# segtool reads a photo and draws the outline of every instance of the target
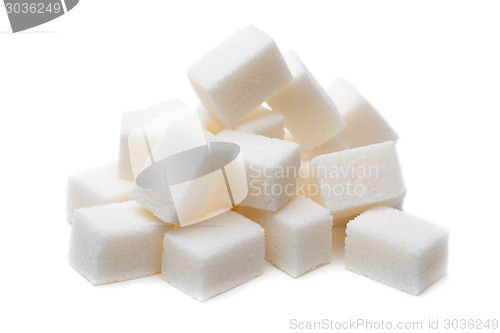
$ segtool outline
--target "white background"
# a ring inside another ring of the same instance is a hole
[[[302,321],[365,319],[376,321],[424,321],[424,328],[429,318],[499,319],[499,182],[500,42],[500,3],[493,1],[245,1],[168,1],[82,0],[69,14],[24,33],[11,34],[5,10],[0,6],[0,120],[1,167],[0,252],[1,257],[0,332],[105,332],[179,332],[183,331],[288,332],[292,318]],[[185,68],[228,35],[248,24],[254,24],[275,38],[281,50],[294,49],[322,84],[327,85],[338,73],[344,76],[374,104],[400,135],[398,148],[408,191],[404,209],[451,229],[449,274],[417,298],[344,270],[341,256],[337,253],[331,263],[295,280],[268,264],[265,275],[201,304],[155,276],[95,288],[68,266],[67,256],[70,227],[65,220],[65,187],[67,174],[117,158],[120,112],[144,107],[176,96],[195,106],[197,100],[185,76]]]

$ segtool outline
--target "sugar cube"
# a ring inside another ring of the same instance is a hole
[[[342,115],[346,123],[346,128],[339,134],[339,138],[350,148],[354,148],[376,143],[388,141],[397,141],[398,136],[388,123],[376,109],[357,91],[343,78],[339,77],[329,87],[328,92],[333,101]]]
[[[302,148],[309,151],[335,136],[345,127],[345,123],[331,99],[294,52],[289,52],[285,54],[285,59],[290,69],[293,76],[293,81],[292,81],[267,101],[272,110],[281,114],[285,117],[285,125]]]
[[[166,224],[161,222],[146,210],[133,201],[83,208],[75,211],[71,235],[69,258],[70,265],[93,284],[103,284],[132,279],[159,273],[161,269],[162,241],[165,233],[170,227]]]
[[[308,161],[319,155],[322,155],[343,150],[347,149],[346,144],[342,140],[337,137],[333,137],[325,142],[319,146],[315,148],[310,151],[307,151],[301,148],[301,160]]]
[[[269,110],[263,107],[258,107],[244,118],[240,123],[236,125],[233,129],[244,132],[252,133],[273,138],[284,139],[284,126],[285,120],[283,116],[278,113]]]
[[[129,194],[135,182],[129,180],[120,178],[118,174],[118,162],[112,162],[73,174],[68,177],[67,184],[66,200],[67,222],[72,223],[73,212],[75,209],[105,204],[115,203],[130,200]]]
[[[300,148],[298,144],[278,139],[232,130],[226,129],[216,135],[216,140],[231,142],[239,145],[243,155],[247,175],[248,187],[248,195],[240,205],[261,209],[275,211],[285,204],[287,200],[296,194],[299,187],[300,180],[299,176],[300,160]]]
[[[371,207],[381,205],[392,206],[400,204],[405,195],[406,191],[394,142],[386,142],[317,156],[311,160],[309,167],[308,184],[309,197],[326,207],[333,216],[334,220],[359,214]]]
[[[200,124],[189,121],[177,120],[179,121],[172,121],[166,124],[163,135],[159,140],[151,152],[154,161],[159,162],[168,157],[206,144],[206,138]],[[163,185],[153,188],[142,186],[139,184],[134,184],[130,193],[131,197],[156,216],[163,221],[169,223],[178,223],[178,218],[176,209],[168,183],[165,181]],[[184,160],[193,155],[185,156],[177,162],[190,166],[182,170],[187,178],[193,178],[200,173],[201,168],[206,168],[210,166],[209,156],[204,159],[193,159],[191,164]],[[152,161],[149,158],[144,167],[144,169],[151,165]],[[157,176],[162,176],[162,173]]]
[[[197,106],[197,111],[200,118],[202,124],[206,130],[213,134],[217,134],[221,131],[226,128],[225,126],[219,118],[214,114],[208,111],[201,105],[201,104]]]
[[[188,68],[188,77],[204,108],[217,115],[226,127],[230,128],[242,120],[245,116],[264,102],[291,80],[291,74],[274,40],[254,26],[247,26],[234,34],[208,53],[204,57]]]
[[[244,132],[252,133],[269,137],[283,139],[284,137],[284,123],[285,121],[283,116],[264,107],[260,106],[244,117],[237,125],[233,126],[233,129]],[[217,134],[225,128],[224,124],[221,121],[216,115],[211,114],[200,105],[197,109],[203,124],[208,131],[214,134]]]
[[[448,246],[448,231],[442,227],[413,216],[407,213],[389,207],[377,207],[363,213],[348,224],[345,251],[345,264],[347,269],[408,293],[418,295],[446,274],[447,268]]]
[[[163,246],[164,250],[162,259],[161,276],[165,281],[199,301],[204,301],[233,288],[263,273],[265,258],[264,231],[259,225],[232,211],[228,211],[220,215],[198,224],[176,229],[165,234]]]
[[[119,171],[119,176],[122,178],[134,180],[134,176],[130,160],[129,137],[133,130],[145,122],[151,119],[165,114],[169,112],[186,106],[182,101],[175,99],[160,103],[145,109],[125,112],[122,113],[120,138],[119,157],[119,161],[118,165]],[[156,142],[163,133],[158,133],[150,137],[151,145],[154,146]]]
[[[317,267],[330,261],[332,246],[332,218],[327,209],[309,199],[299,195],[288,201],[285,205],[275,212],[265,211],[247,207],[239,207],[239,213],[258,223],[265,229],[266,251],[266,259],[285,272],[295,278]]]
[[[346,144],[342,140],[341,141],[337,135],[322,144],[316,147],[309,151],[302,148],[301,146],[301,161],[309,161],[316,156],[326,154],[343,150],[347,149]],[[285,128],[284,140],[296,142],[291,133]]]

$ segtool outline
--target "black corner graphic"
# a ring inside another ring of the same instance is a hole
[[[14,33],[35,27],[55,19],[63,15],[72,9],[78,4],[79,0],[4,0],[5,6],[12,30]]]

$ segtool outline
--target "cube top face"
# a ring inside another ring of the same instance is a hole
[[[378,204],[384,204],[389,206],[399,203],[403,198],[406,191],[396,151],[394,141],[386,142],[317,156],[311,160],[309,174],[319,188],[316,194],[311,196],[314,200],[325,205],[336,218],[354,215],[361,213],[360,209],[367,208],[371,205]]]
[[[153,230],[157,228],[166,228],[167,224],[163,223],[134,201],[127,201],[125,202],[84,208],[76,210],[74,214],[74,219],[75,223],[84,223],[89,228],[100,234],[115,236],[121,233],[133,233],[142,230]]]
[[[210,51],[198,61],[188,68],[188,76],[199,84],[204,87],[209,87],[217,84],[236,71],[244,64],[271,46],[275,45],[274,40],[266,34],[254,26],[248,26],[239,30]]]
[[[250,161],[255,164],[270,167],[281,165],[285,161],[292,155],[296,154],[300,155],[300,146],[295,143],[274,138],[271,138],[250,133],[225,129],[216,135],[217,140],[231,142],[239,145],[242,150],[245,161]]]
[[[422,253],[440,240],[448,238],[448,231],[444,228],[435,224],[390,207],[376,207],[368,210],[357,217],[347,225],[347,233],[353,233],[364,234],[372,238],[378,239],[400,248],[405,252],[410,252],[417,255]]]
[[[109,197],[110,199],[118,196],[122,197],[124,193],[128,193],[131,189],[134,182],[127,179],[122,179],[118,177],[118,164],[116,161],[100,166],[96,167],[74,174],[69,177],[69,182],[74,182],[91,190],[96,197]]]
[[[245,238],[253,238],[263,233],[263,229],[259,225],[239,214],[232,211],[227,212],[195,225],[179,228],[170,232],[165,235],[165,242],[172,242],[189,252],[194,253],[201,257],[207,257],[214,254],[218,251],[222,251]]]
[[[285,225],[289,225],[294,228],[300,228],[309,226],[319,221],[328,221],[333,220],[329,212],[326,208],[303,196],[297,195],[289,200],[285,205],[275,212],[271,213],[274,219]]]

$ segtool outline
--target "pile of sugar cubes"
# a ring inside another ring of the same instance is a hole
[[[126,112],[122,116],[119,161],[69,176],[67,191],[68,222],[72,224],[69,257],[70,265],[93,284],[106,284],[160,273],[163,280],[199,301],[204,301],[263,274],[266,261],[295,278],[331,261],[332,227],[345,227],[345,265],[347,269],[416,296],[447,273],[448,231],[444,228],[400,211],[406,191],[396,150],[397,135],[378,111],[343,78],[336,78],[328,89],[323,89],[297,55],[293,52],[281,53],[274,40],[252,25],[238,31],[209,52],[187,70],[188,77],[201,102],[195,109],[178,100],[168,101],[143,110]],[[150,138],[151,149],[160,149],[163,137],[177,138],[179,143],[168,149],[183,150],[181,140],[188,140],[191,146],[203,145],[205,141],[234,143],[240,147],[245,166],[249,194],[230,210],[193,225],[180,227],[168,189],[145,190],[137,185],[132,166],[145,164],[147,157],[131,156],[131,132],[147,121],[166,114],[193,112],[206,134],[199,137],[187,127],[160,129],[155,137]]]

